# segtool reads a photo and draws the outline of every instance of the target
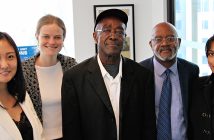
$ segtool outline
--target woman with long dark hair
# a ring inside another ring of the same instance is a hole
[[[207,58],[208,64],[212,72],[211,75],[207,76],[200,77],[195,83],[195,85],[193,91],[194,91],[190,99],[190,115],[189,124],[190,122],[189,132],[190,140],[213,140],[214,138],[214,35],[209,38],[207,42],[206,41],[205,51]]]
[[[17,47],[14,41],[8,34],[4,32],[0,32],[0,139],[11,140],[39,140],[43,139],[42,134],[43,129],[38,117],[37,116],[30,98],[25,89],[24,77],[23,76],[21,63]]]

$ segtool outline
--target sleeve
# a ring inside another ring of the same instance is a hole
[[[143,130],[144,138],[147,139],[152,140],[156,140],[156,123],[155,106],[155,98],[154,77],[152,72],[148,71],[149,72],[144,75],[147,75],[147,78],[143,77],[147,80],[144,81],[145,85],[143,90],[145,91],[144,98],[144,104],[143,102],[144,110],[144,119]]]
[[[62,95],[62,119],[63,135],[63,139],[66,140],[72,140],[70,139],[78,140],[82,140],[81,130],[80,115],[79,103],[78,102],[77,92],[75,89],[75,85],[73,81],[72,83],[72,76],[70,75],[70,71],[68,71],[64,74],[63,78],[61,91]]]

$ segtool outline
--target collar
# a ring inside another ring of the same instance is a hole
[[[99,55],[97,55],[98,64],[100,68],[102,76],[102,77],[109,76],[107,75],[111,76],[110,75],[106,70],[103,65],[100,59]],[[120,55],[120,62],[119,67],[119,71],[116,77],[115,78],[119,76],[120,77],[122,77],[122,58]]]
[[[156,73],[160,76],[162,76],[167,68],[162,65],[154,58],[153,59],[154,69]],[[169,68],[174,76],[175,75],[178,73],[177,68],[177,60],[176,58],[176,62]]]
[[[213,84],[214,82],[214,74],[213,72],[209,78],[209,82],[210,80]]]

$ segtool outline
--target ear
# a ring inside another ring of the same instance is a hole
[[[178,41],[180,47],[181,42],[181,38],[178,38]]]
[[[178,38],[178,48],[180,48],[181,40],[181,38]]]
[[[150,39],[149,44],[152,49],[152,41]]]
[[[35,36],[38,42],[38,34],[35,34]]]
[[[94,40],[97,45],[98,40],[98,36],[97,32],[94,32],[93,35]]]

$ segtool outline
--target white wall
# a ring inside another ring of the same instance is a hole
[[[97,5],[118,4],[134,4],[135,29],[135,57],[137,62],[138,62],[152,56],[152,52],[151,49],[148,44],[150,37],[150,33],[153,26],[159,22],[167,20],[166,19],[166,0],[111,0],[73,0],[73,8],[74,34],[75,54],[75,58],[76,58],[78,62],[80,62],[90,57],[95,55],[95,49],[93,37],[94,17],[93,5]]]

